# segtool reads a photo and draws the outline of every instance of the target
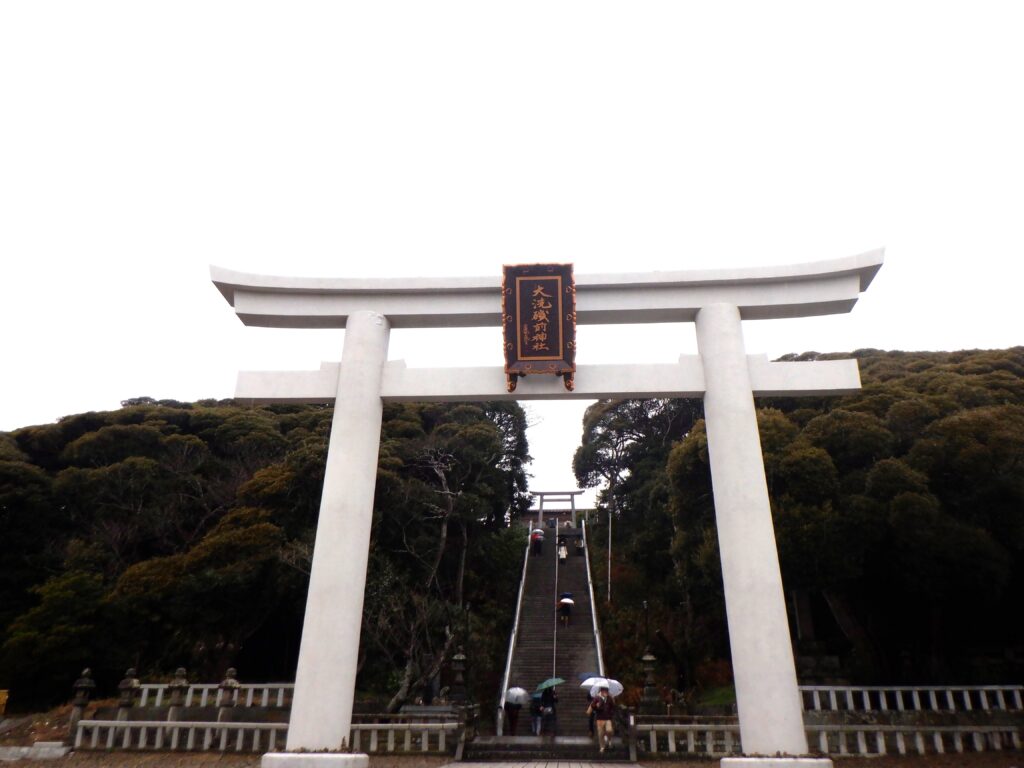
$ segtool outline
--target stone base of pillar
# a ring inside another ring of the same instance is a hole
[[[828,758],[782,757],[738,757],[734,758],[723,758],[720,763],[721,768],[833,768],[833,761]]]
[[[261,768],[368,768],[369,758],[367,754],[359,753],[310,753],[285,752],[281,753],[270,753],[264,754],[261,760]]]

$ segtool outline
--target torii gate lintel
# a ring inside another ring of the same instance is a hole
[[[547,400],[587,400],[623,397],[640,398],[701,398],[705,391],[703,364],[699,355],[681,355],[677,363],[618,365],[577,365],[574,391],[566,391],[559,378],[546,376],[526,376],[520,379],[516,391],[510,394],[505,387],[505,373],[502,367],[410,368],[401,360],[388,361],[384,367],[380,396],[386,402],[457,402]],[[850,394],[860,390],[859,370],[855,359],[790,362],[770,362],[765,355],[747,355],[747,364],[754,397],[788,396],[792,397]],[[267,371],[244,371],[239,373],[236,388],[236,399],[252,403],[330,404],[334,401],[340,363],[322,362],[319,370],[295,372]]]

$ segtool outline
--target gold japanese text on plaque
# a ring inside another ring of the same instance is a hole
[[[520,376],[532,374],[562,375],[567,390],[572,390],[575,370],[575,290],[572,264],[504,265],[502,289],[502,310],[506,376],[508,392],[514,391]]]

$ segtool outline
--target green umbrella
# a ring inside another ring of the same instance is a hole
[[[553,677],[546,680],[537,686],[536,690],[539,691],[562,684],[566,682],[565,680],[559,677]]]

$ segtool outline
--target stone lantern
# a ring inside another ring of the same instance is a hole
[[[226,671],[224,680],[219,684],[220,694],[218,705],[221,707],[229,707],[237,705],[238,701],[238,694],[241,684],[237,678],[237,669],[232,667]]]
[[[241,685],[237,678],[237,671],[234,667],[227,669],[224,680],[219,685],[219,694],[217,703],[218,707],[218,721],[222,721],[227,715],[226,710],[237,705],[239,692]]]
[[[88,703],[96,687],[95,681],[91,677],[91,668],[86,668],[82,670],[80,678],[76,680],[73,686],[73,694],[72,706],[84,708]]]
[[[642,711],[646,714],[658,714],[660,709],[660,700],[654,678],[654,668],[657,660],[648,647],[641,659],[644,672],[644,684],[641,707]]]
[[[456,705],[465,705],[468,699],[464,675],[466,668],[466,657],[460,645],[456,654],[452,657],[451,668],[453,675],[450,698],[451,702]]]
[[[95,681],[91,678],[91,669],[87,668],[82,671],[80,678],[75,681],[73,688],[72,710],[69,722],[69,737],[73,737],[78,721],[82,718],[85,709],[96,687]]]
[[[128,668],[125,673],[125,676],[118,685],[118,705],[117,720],[128,720],[128,710],[134,706],[136,698],[140,690],[141,685],[135,668]]]
[[[177,669],[173,680],[168,686],[170,697],[169,703],[171,707],[177,707],[184,706],[187,692],[189,688],[189,683],[186,677],[186,671],[183,667]]]

